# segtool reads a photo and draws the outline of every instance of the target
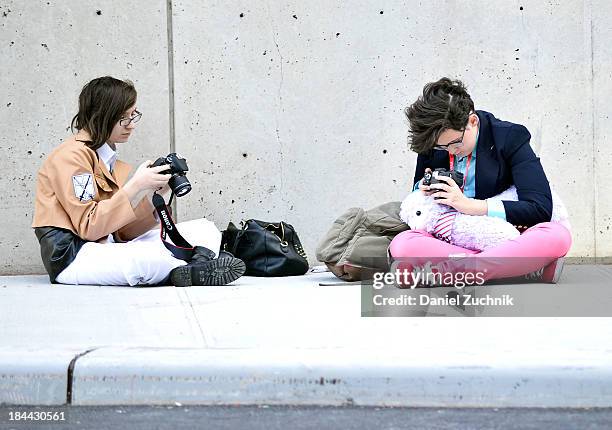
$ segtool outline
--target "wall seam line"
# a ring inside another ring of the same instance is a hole
[[[166,6],[167,20],[167,38],[168,60],[168,81],[169,103],[169,153],[175,153],[176,151],[175,111],[175,99],[174,76],[174,50],[173,27],[173,15],[172,0],[167,0]],[[177,203],[175,198],[172,203],[172,212],[175,218],[177,217]]]
[[[589,37],[590,49],[590,67],[591,107],[591,129],[592,145],[593,171],[596,172],[597,159],[596,154],[597,145],[596,144],[596,129],[595,124],[596,118],[595,109],[596,111],[594,80],[594,56],[593,23],[593,4],[592,0],[587,0],[588,7],[589,27],[590,33]],[[598,258],[597,239],[598,201],[597,202],[597,194],[594,199],[593,216],[593,244],[594,258],[596,262]],[[598,176],[594,175],[595,184],[594,189],[598,190],[597,177]]]

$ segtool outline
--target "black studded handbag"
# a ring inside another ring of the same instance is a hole
[[[251,276],[268,277],[291,276],[302,275],[306,273],[309,267],[306,255],[296,232],[291,225],[282,221],[276,223],[250,219],[242,222],[240,229],[230,222],[223,234],[221,249],[230,252],[235,256],[243,260],[246,266],[246,275]]]

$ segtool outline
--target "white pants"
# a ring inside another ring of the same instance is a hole
[[[187,264],[184,260],[176,259],[161,241],[159,228],[149,231],[126,243],[116,243],[112,242],[104,243],[88,242],[83,245],[73,262],[57,276],[56,281],[63,284],[110,285],[147,285],[156,284],[164,280],[173,268]],[[218,254],[221,242],[221,233],[211,221],[204,219],[197,219],[176,224],[178,230],[185,239],[194,246],[203,246]]]

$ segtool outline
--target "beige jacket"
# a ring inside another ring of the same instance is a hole
[[[83,239],[89,241],[97,241],[113,234],[116,241],[128,241],[157,226],[152,204],[148,198],[144,198],[136,208],[132,207],[126,194],[121,188],[125,183],[132,168],[128,163],[116,160],[112,175],[108,170],[103,161],[99,160],[96,152],[84,144],[90,138],[86,132],[80,131],[75,135],[71,136],[49,154],[38,173],[33,227],[53,226],[70,230]]]

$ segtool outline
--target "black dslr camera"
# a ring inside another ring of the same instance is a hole
[[[175,153],[171,153],[164,157],[157,158],[150,167],[162,166],[163,165],[168,165],[169,169],[165,170],[159,173],[165,174],[169,173],[172,175],[168,182],[168,183],[174,194],[178,197],[185,195],[191,191],[191,185],[186,176],[186,172],[189,170],[185,159],[180,157]]]
[[[444,181],[437,179],[436,175],[437,176],[442,176],[449,177],[454,180],[459,187],[463,187],[464,176],[461,172],[453,170],[448,170],[444,168],[438,168],[431,172],[425,172],[423,180],[423,185],[431,185],[441,183],[445,183]],[[435,198],[439,200],[439,197]]]

